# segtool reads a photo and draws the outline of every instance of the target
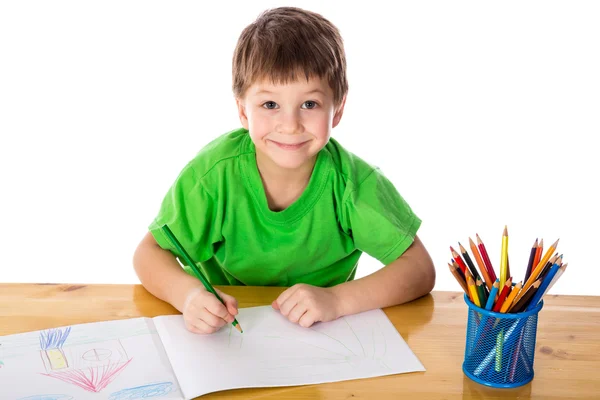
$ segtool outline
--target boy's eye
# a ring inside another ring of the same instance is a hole
[[[277,107],[277,103],[276,103],[272,101],[268,101],[262,104],[263,107],[269,109],[275,109]]]
[[[317,106],[316,102],[312,101],[307,101],[303,103],[303,108],[312,109],[316,107]]]

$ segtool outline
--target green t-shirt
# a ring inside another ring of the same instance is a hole
[[[412,243],[421,222],[388,179],[378,170],[343,148],[333,139],[319,152],[309,183],[299,198],[284,210],[276,212],[269,209],[261,178],[257,167],[254,145],[245,129],[238,129],[225,134],[208,144],[184,168],[165,196],[158,214],[148,228],[160,246],[171,251],[184,263],[180,256],[159,228],[166,223],[212,284],[219,285],[286,286],[303,283],[324,287],[332,286],[354,278],[359,257],[363,251],[387,265],[398,258]],[[193,275],[191,269],[184,265],[185,271]]]

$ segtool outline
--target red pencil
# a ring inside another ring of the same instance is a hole
[[[493,282],[497,279],[497,278],[490,259],[486,249],[478,234],[476,234],[478,246],[479,249],[483,260],[486,266],[489,275]]]
[[[494,313],[495,312],[499,312],[503,304],[509,293],[512,286],[512,277],[510,277],[506,282],[500,294],[498,299],[493,308]]]
[[[462,272],[465,273],[465,270],[467,267],[461,256],[450,246],[450,248],[453,258],[459,266]]]

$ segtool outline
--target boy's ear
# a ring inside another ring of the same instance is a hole
[[[250,129],[248,127],[248,120],[246,111],[245,106],[242,100],[238,98],[236,98],[236,103],[238,110],[238,114],[242,125],[246,130]]]
[[[334,128],[338,125],[341,120],[343,113],[346,100],[346,95],[342,100],[340,105],[335,112],[334,115],[332,123],[332,128]]]

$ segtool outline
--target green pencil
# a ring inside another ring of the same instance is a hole
[[[187,264],[189,264],[199,280],[200,280],[206,289],[207,290],[216,296],[218,300],[225,304],[221,297],[220,297],[215,290],[202,273],[198,268],[195,263],[179,242],[175,236],[167,225],[163,225],[161,228],[162,230],[169,239],[176,249],[181,253]],[[243,331],[236,318],[231,324],[242,334]]]

